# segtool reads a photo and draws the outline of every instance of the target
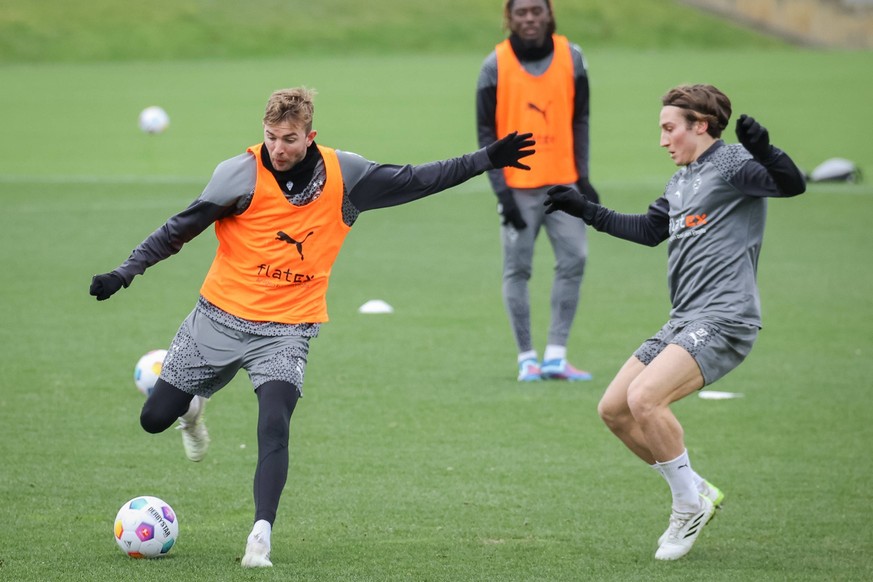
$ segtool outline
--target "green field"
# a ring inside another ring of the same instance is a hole
[[[569,346],[574,362],[596,374],[592,384],[515,383],[515,349],[500,299],[500,254],[494,198],[484,177],[412,205],[362,214],[336,264],[328,298],[332,320],[313,343],[303,399],[292,422],[291,471],[273,536],[273,570],[250,572],[238,566],[252,519],[251,480],[255,463],[255,400],[244,374],[216,396],[206,410],[213,447],[200,465],[185,460],[176,430],[150,437],[137,424],[142,398],[132,385],[132,367],[143,352],[166,345],[194,303],[216,244],[208,232],[104,304],[86,294],[91,275],[114,268],[151,231],[197,196],[217,163],[260,140],[262,107],[272,89],[298,85],[316,87],[318,141],[383,162],[425,162],[475,149],[473,94],[485,48],[455,52],[232,59],[14,63],[0,65],[3,132],[0,141],[0,314],[3,322],[0,366],[0,580],[416,580],[441,581],[618,580],[868,580],[873,578],[873,453],[873,408],[869,396],[873,371],[873,248],[868,226],[873,219],[873,185],[812,185],[801,198],[772,202],[759,276],[766,325],[749,360],[713,388],[745,394],[728,402],[689,398],[676,406],[696,468],[728,494],[724,507],[687,558],[675,563],[655,563],[655,541],[667,524],[670,491],[662,480],[625,450],[596,417],[598,397],[622,362],[668,315],[665,248],[648,249],[593,233],[580,313]],[[680,82],[713,82],[733,97],[735,112],[755,115],[805,170],[835,155],[854,160],[873,177],[873,146],[870,141],[873,54],[795,50],[628,49],[605,44],[588,51],[592,87],[592,177],[606,204],[626,212],[643,212],[675,169],[657,143],[659,96]],[[178,547],[163,561],[132,561],[117,551],[111,523],[120,504],[140,493],[156,495],[172,504],[182,524]],[[545,342],[551,250],[541,242],[532,287],[536,346]],[[165,106],[172,120],[168,133],[148,137],[136,129],[136,114],[151,103]],[[357,307],[372,298],[385,299],[397,310],[389,316],[358,315]]]

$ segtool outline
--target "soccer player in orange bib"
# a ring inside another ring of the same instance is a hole
[[[263,120],[264,141],[219,164],[200,196],[184,210],[170,218],[132,251],[128,259],[113,271],[92,277],[90,292],[99,301],[106,300],[149,267],[180,251],[183,246],[214,223],[219,246],[194,308],[181,325],[168,350],[160,376],[140,415],[141,426],[149,433],[160,433],[179,420],[185,453],[191,461],[201,461],[210,443],[203,416],[206,400],[231,381],[240,369],[248,371],[258,402],[258,459],[253,488],[256,515],[241,563],[243,567],[270,567],[272,526],[287,477],[290,418],[302,393],[309,344],[327,318],[326,295],[331,269],[346,236],[361,212],[399,205],[448,189],[488,170],[510,166],[522,170],[528,167],[519,160],[534,154],[532,135],[512,133],[477,151],[451,159],[419,165],[379,164],[352,153],[318,145],[313,127],[313,91],[305,88],[278,90],[270,96]]]
[[[476,94],[478,139],[481,147],[515,130],[532,132],[537,144],[537,153],[529,162],[530,172],[510,167],[488,171],[488,176],[497,199],[502,224],[503,272],[502,295],[517,348],[518,381],[529,382],[544,379],[571,381],[591,380],[592,375],[571,365],[567,355],[567,344],[578,307],[587,254],[586,224],[563,214],[546,215],[543,206],[547,189],[556,184],[572,185],[592,199],[597,193],[589,184],[589,84],[585,59],[579,46],[558,34],[550,0],[505,0],[504,23],[510,34],[484,60],[479,75]],[[536,239],[542,229],[547,234],[555,256],[554,272],[549,304],[551,318],[541,360],[534,344],[531,322],[532,303],[529,293]]]

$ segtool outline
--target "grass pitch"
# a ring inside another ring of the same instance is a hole
[[[873,577],[871,418],[870,389],[873,309],[869,225],[873,217],[871,185],[814,185],[799,199],[772,202],[759,275],[766,325],[748,362],[712,388],[744,393],[743,399],[715,402],[690,398],[676,405],[696,468],[727,492],[726,505],[687,558],[677,563],[654,563],[654,543],[668,521],[669,492],[661,479],[630,455],[597,419],[595,406],[604,387],[627,355],[666,319],[665,250],[639,247],[592,232],[582,305],[569,346],[574,362],[595,374],[593,383],[520,385],[514,381],[514,348],[500,299],[500,254],[493,196],[484,177],[416,204],[362,214],[337,262],[328,299],[332,320],[313,343],[304,396],[292,422],[291,471],[275,529],[272,571],[243,572],[238,565],[252,516],[251,479],[255,461],[255,402],[244,374],[213,399],[207,411],[213,447],[200,465],[185,461],[176,431],[149,437],[137,426],[141,397],[131,382],[133,365],[146,350],[165,346],[193,304],[216,243],[208,232],[104,304],[87,297],[90,275],[113,268],[162,221],[195,198],[217,163],[259,140],[262,105],[273,88],[304,84],[316,87],[318,141],[385,162],[424,162],[474,149],[473,94],[480,55],[191,63],[3,66],[4,139],[0,141],[0,249],[3,352],[0,358],[0,579],[20,581],[172,578],[180,580],[864,580]],[[769,127],[774,141],[807,169],[833,155],[854,159],[871,176],[869,79],[856,73],[873,65],[869,53],[705,53],[602,51],[589,54],[594,95],[592,175],[608,206],[640,213],[661,191],[674,168],[657,145],[658,97],[677,82],[711,81],[733,96],[736,113],[751,113]],[[132,561],[117,551],[111,522],[120,504],[138,494],[155,494],[172,504],[182,525],[178,545],[166,560]],[[543,349],[551,251],[541,242],[533,283],[535,340]],[[135,129],[140,108],[160,103],[172,116],[168,133],[149,137]],[[387,300],[397,311],[391,316],[359,315],[356,308],[373,297]]]

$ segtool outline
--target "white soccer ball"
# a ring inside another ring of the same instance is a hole
[[[114,537],[121,551],[133,558],[152,558],[164,556],[170,551],[177,541],[179,530],[178,520],[172,507],[161,499],[151,496],[139,496],[125,503],[117,513],[114,524]]]
[[[165,110],[158,106],[151,106],[144,109],[139,116],[139,126],[142,131],[151,134],[161,133],[167,129],[169,125],[169,117]]]
[[[147,397],[151,394],[155,384],[159,377],[167,351],[163,349],[159,349],[150,351],[141,357],[136,364],[134,370],[134,382],[138,390]]]

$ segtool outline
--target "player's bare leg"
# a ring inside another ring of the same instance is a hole
[[[671,404],[698,390],[705,383],[696,362],[688,352],[676,345],[669,345],[628,385],[628,406],[661,473],[670,485],[673,500],[669,526],[660,539],[661,543],[654,557],[663,560],[672,560],[680,558],[689,552],[701,531],[713,515],[714,505],[710,499],[700,494],[693,470],[684,443],[684,431],[670,408]]]
[[[647,366],[635,357],[629,358],[605,392],[598,407],[600,416],[617,437],[633,452],[662,475],[670,486],[673,497],[673,508],[668,529],[659,537],[656,558],[667,560],[677,559],[687,554],[702,529],[713,515],[716,495],[719,501],[725,496],[693,471],[685,449],[683,430],[668,406],[674,402],[694,392],[703,385],[703,378],[693,358],[680,346],[670,345]]]
[[[642,432],[645,442],[655,461],[664,462],[677,457],[685,450],[683,429],[669,407],[673,403],[698,390],[704,383],[703,377],[696,362],[688,352],[678,345],[670,344],[632,380],[627,389],[627,404],[634,419]]]
[[[655,464],[655,460],[646,442],[641,428],[634,418],[628,405],[628,388],[632,381],[645,369],[645,365],[632,355],[625,363],[605,391],[598,406],[598,412],[601,418],[607,426],[632,452],[649,465]]]

